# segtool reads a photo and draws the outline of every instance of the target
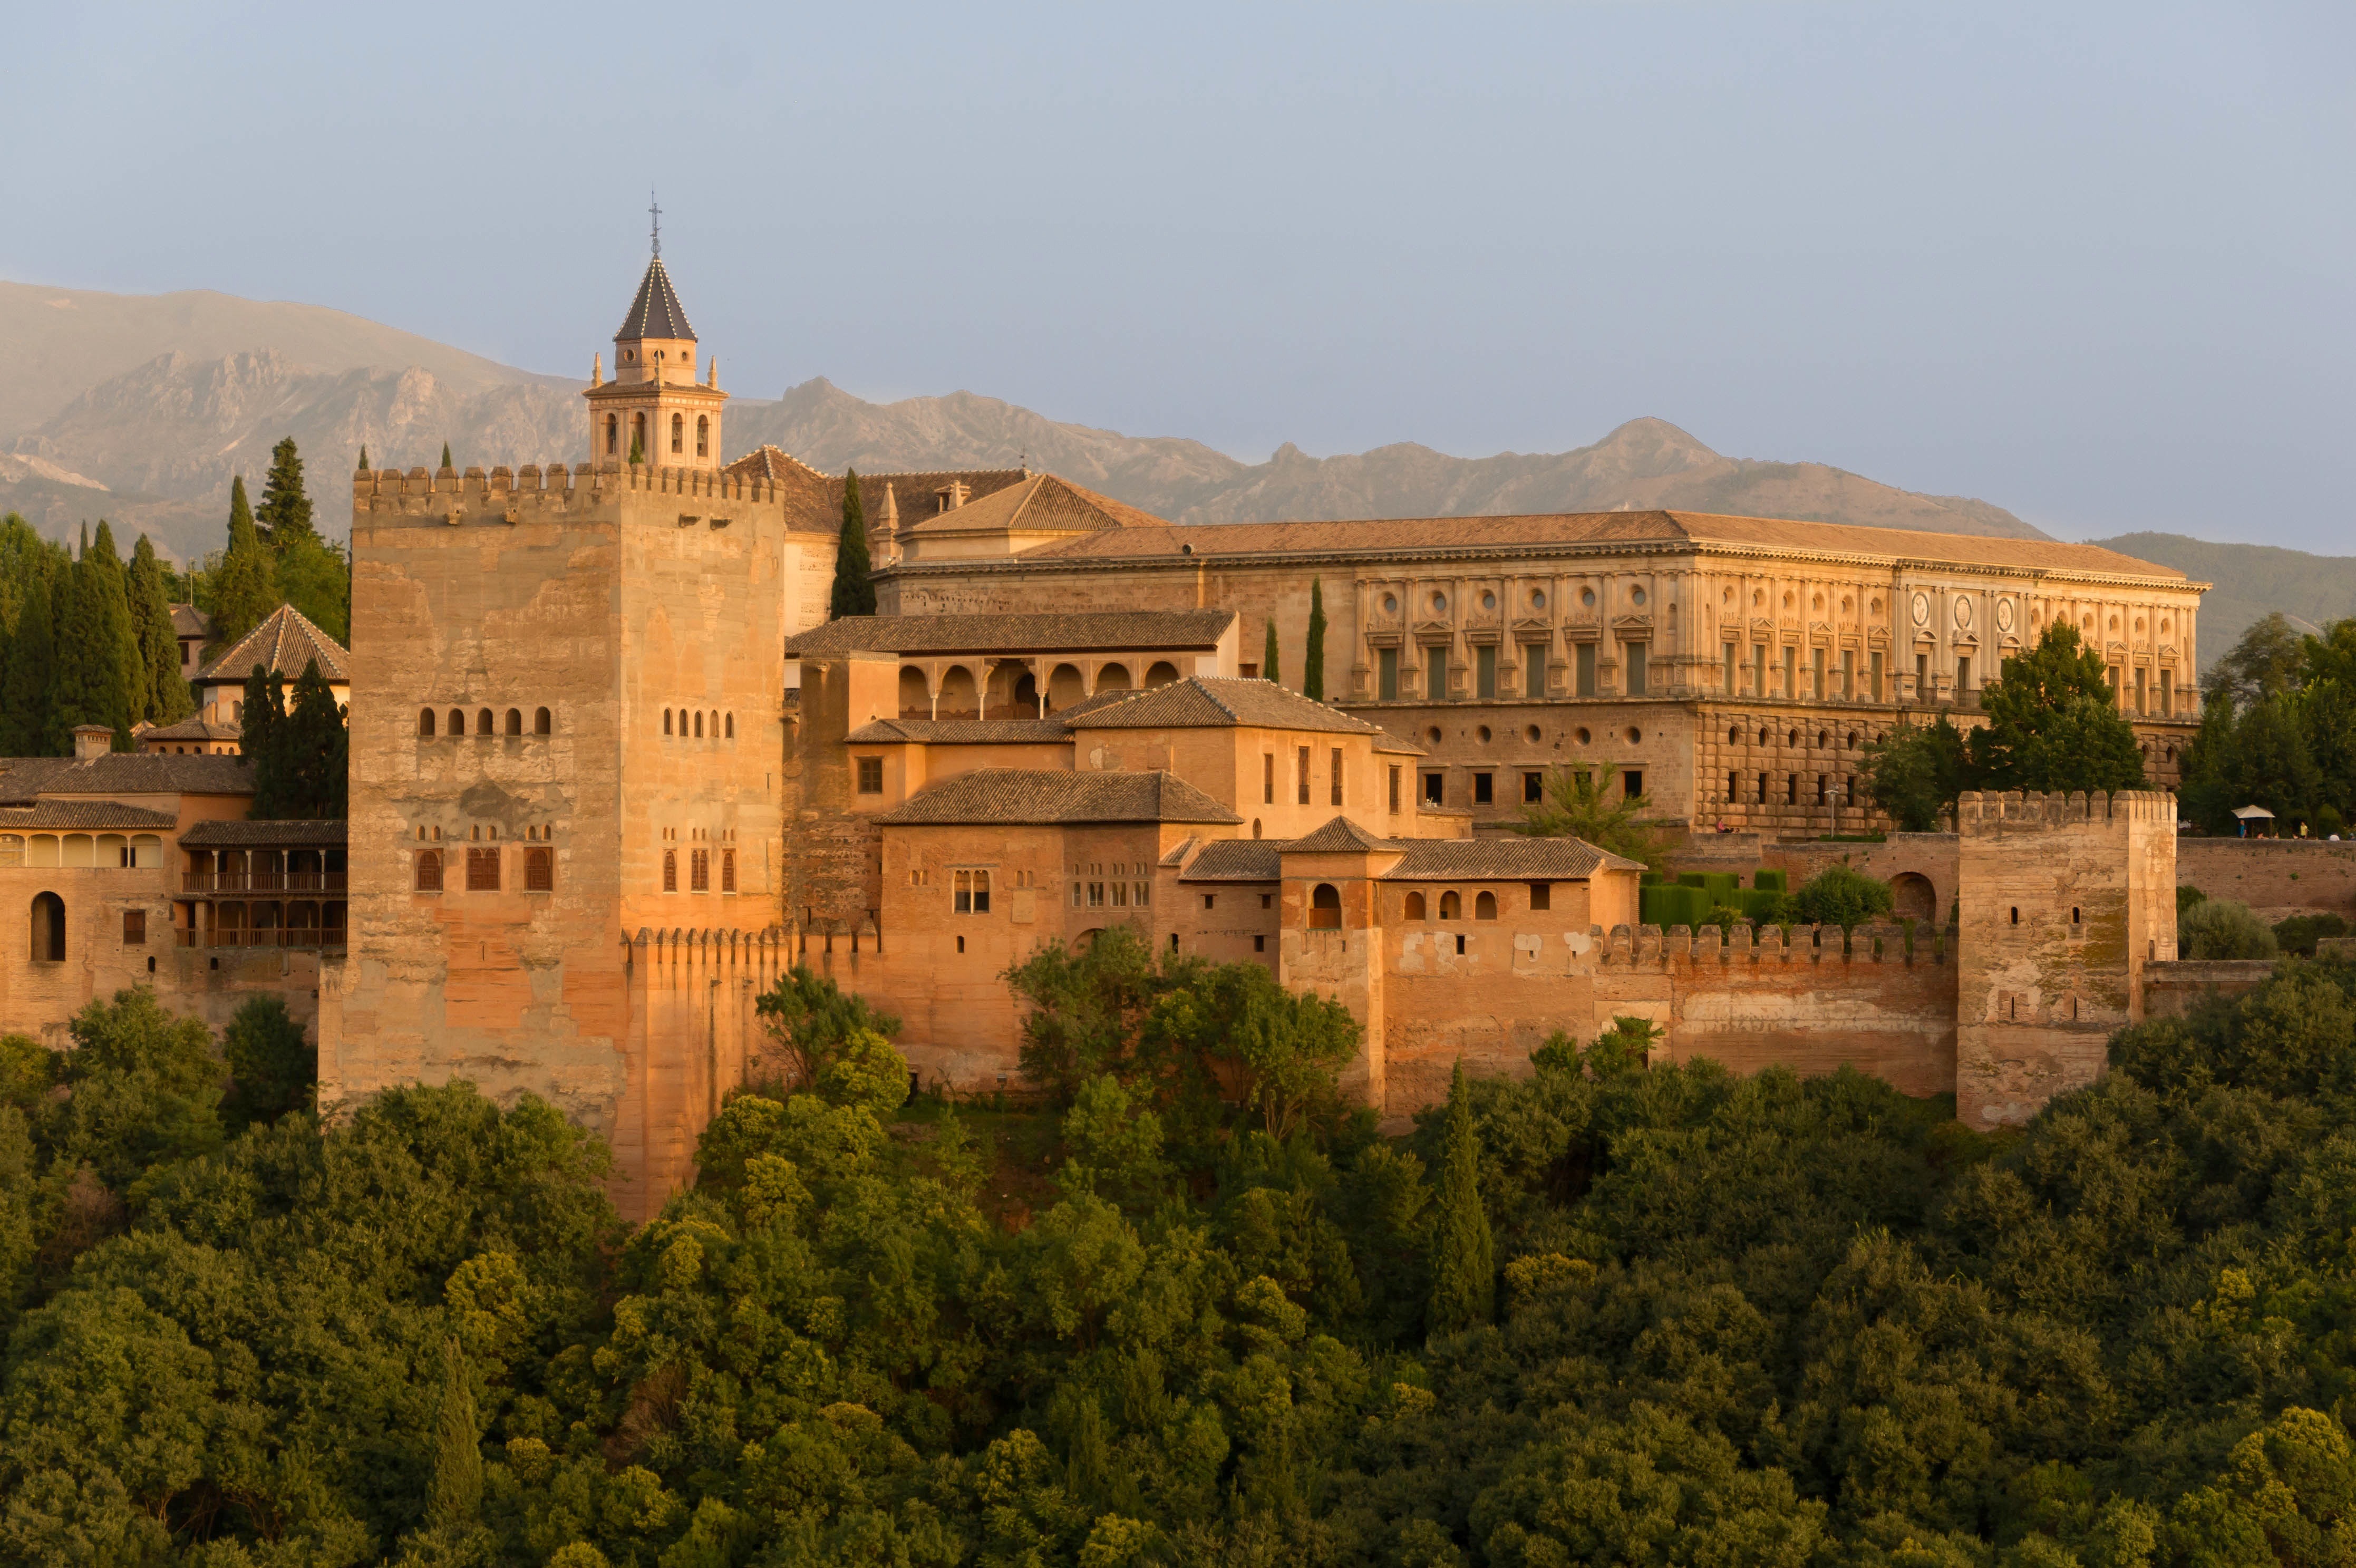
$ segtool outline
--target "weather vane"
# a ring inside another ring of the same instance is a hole
[[[650,187],[650,206],[652,257],[659,260],[660,252],[659,238],[659,208],[656,201],[654,190]]]

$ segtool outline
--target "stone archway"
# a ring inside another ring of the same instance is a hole
[[[1936,923],[1938,906],[1935,890],[1929,878],[1918,873],[1907,872],[1893,877],[1890,882],[1893,899],[1893,915],[1900,918],[1910,918],[1922,922]]]

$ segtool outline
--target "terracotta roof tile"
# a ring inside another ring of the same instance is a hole
[[[1163,771],[1086,773],[1036,769],[979,769],[935,785],[873,820],[886,825],[1161,822],[1239,823],[1242,819],[1195,788]]]
[[[285,676],[291,684],[316,658],[327,681],[348,684],[351,678],[349,652],[290,605],[281,605],[251,631],[203,668],[197,678],[201,682],[243,682],[257,664]]]
[[[137,739],[142,743],[152,741],[236,741],[241,736],[241,725],[209,722],[198,716],[191,716],[168,725],[152,726],[137,732]]]
[[[1192,728],[1237,726],[1376,735],[1376,727],[1265,680],[1220,677],[1190,677],[1163,686],[1132,693],[1083,712],[1066,710],[1060,716],[1074,728]]]
[[[1237,618],[1228,610],[1193,611],[913,615],[841,618],[786,640],[787,657],[825,656],[856,650],[912,654],[1010,653],[1100,650],[1108,651],[1209,650]]]
[[[175,604],[169,606],[175,636],[183,638],[209,637],[213,618],[191,604]]]
[[[938,532],[1006,530],[1020,532],[1055,532],[1082,534],[1130,528],[1165,529],[1172,526],[1163,519],[1052,475],[1028,475],[1012,486],[969,499],[963,506],[922,516],[912,523],[903,508],[901,533],[920,538]]]
[[[1463,880],[1585,879],[1603,869],[1642,871],[1641,865],[1573,838],[1515,838],[1400,842],[1401,860],[1382,876],[1384,880]]]
[[[1372,833],[1345,816],[1337,816],[1313,832],[1282,846],[1287,853],[1355,853],[1391,851],[1403,846]]]
[[[172,828],[177,822],[176,814],[105,800],[41,800],[29,806],[0,808],[0,831],[134,829],[151,831]]]
[[[48,757],[0,759],[0,804],[26,804],[45,796],[66,795],[91,797],[174,793],[250,795],[253,789],[249,761],[243,757],[110,753],[86,759]]]
[[[337,847],[346,845],[348,827],[345,821],[231,820],[197,822],[178,837],[179,845],[187,848],[290,847]]]
[[[1280,854],[1281,845],[1276,841],[1233,839],[1210,842],[1186,865],[1181,875],[1181,881],[1276,882],[1281,879]]]
[[[1062,743],[1070,741],[1069,729],[1058,719],[930,720],[929,719],[875,719],[847,735],[845,743],[859,745],[919,744],[933,745],[972,745]]]

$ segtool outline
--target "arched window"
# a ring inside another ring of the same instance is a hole
[[[1462,918],[1460,895],[1452,890],[1441,894],[1440,905],[1440,918],[1443,920],[1458,919]]]
[[[733,712],[725,714],[725,738],[734,739],[734,719]]]
[[[673,733],[672,725],[672,712],[667,708],[663,712],[663,734],[667,736]]]
[[[507,713],[505,718],[505,734],[513,736],[519,736],[523,734],[522,716],[519,710],[510,708]]]
[[[530,847],[525,851],[525,886],[527,891],[545,892],[552,890],[552,851],[542,847]]]
[[[703,714],[699,711],[694,716],[694,737],[701,738],[703,735]]]
[[[1309,928],[1320,929],[1338,929],[1341,926],[1341,902],[1338,891],[1332,884],[1320,883],[1312,890],[1309,918]]]
[[[642,461],[646,458],[646,416],[643,412],[634,414],[633,424],[633,459]]]
[[[1420,891],[1411,891],[1406,895],[1403,915],[1405,919],[1412,921],[1421,921],[1427,918],[1425,897]]]
[[[537,736],[545,736],[552,734],[552,723],[551,711],[545,707],[539,707],[535,713],[533,733]]]
[[[30,957],[34,961],[62,962],[66,957],[66,912],[62,899],[55,893],[44,892],[35,896],[30,906]]]
[[[487,736],[496,734],[494,714],[491,709],[485,708],[478,711],[477,719],[477,735]]]
[[[609,413],[606,420],[606,455],[611,456],[618,456],[618,418],[616,414]]]
[[[444,875],[442,852],[437,849],[418,851],[415,862],[414,887],[418,891],[440,892],[444,887]]]
[[[1474,918],[1478,920],[1494,920],[1498,915],[1495,896],[1487,890],[1477,894],[1474,908]]]
[[[455,709],[450,712],[448,725],[448,734],[453,736],[463,736],[466,733],[466,717],[463,711]]]
[[[427,708],[421,711],[418,725],[418,736],[422,738],[433,738],[436,732],[436,715],[434,710]]]
[[[700,415],[697,424],[696,455],[700,457],[707,456],[709,453],[709,429],[710,422],[708,416]]]
[[[682,455],[684,450],[683,438],[684,423],[682,415],[676,413],[671,416],[669,450],[673,455]]]
[[[721,890],[723,894],[734,894],[737,891],[735,850],[732,848],[723,848],[722,852],[721,878]]]
[[[670,893],[678,892],[678,875],[677,854],[676,849],[667,849],[663,852],[662,864],[662,892]]]

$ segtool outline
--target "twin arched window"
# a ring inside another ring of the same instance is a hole
[[[442,852],[437,849],[419,851],[416,854],[414,886],[417,891],[441,892],[444,887],[444,875]]]

